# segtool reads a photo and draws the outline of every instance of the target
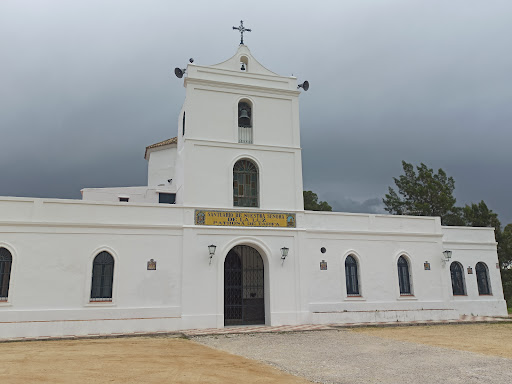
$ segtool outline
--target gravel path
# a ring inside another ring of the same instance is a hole
[[[194,341],[208,346],[267,363],[282,370],[315,382],[326,383],[388,383],[393,384],[456,383],[467,384],[478,383],[493,384],[512,383],[512,360],[504,358],[485,355],[381,338],[344,330],[299,332],[276,334],[254,334],[222,335],[195,337]]]

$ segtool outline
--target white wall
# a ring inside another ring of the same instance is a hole
[[[302,187],[301,178],[301,172],[295,168],[296,161],[300,156],[299,150],[287,149],[270,152],[258,146],[247,146],[241,149],[239,145],[217,145],[211,142],[201,142],[190,140],[186,143],[185,170],[184,174],[186,189],[183,199],[183,205],[214,207],[212,208],[233,208],[233,167],[236,161],[243,159],[248,159],[254,162],[258,168],[259,174],[259,195],[260,203],[259,208],[263,210],[273,209],[292,210],[303,204],[302,192],[299,192],[298,186]]]
[[[305,250],[301,266],[302,271],[301,281],[310,280],[307,285],[302,284],[305,297],[309,298],[308,309],[311,313],[310,322],[394,321],[457,318],[462,314],[506,316],[507,312],[502,290],[499,270],[495,267],[498,262],[493,228],[467,228],[441,227],[439,218],[333,213],[308,213],[304,214],[306,232],[301,234],[301,251]],[[453,250],[453,259],[461,262],[465,266],[467,296],[453,296],[449,264],[443,261],[442,252],[446,249]],[[361,297],[351,297],[346,294],[344,262],[347,255],[353,255],[358,262]],[[467,276],[467,266],[472,264],[473,270],[479,260],[488,265],[493,296],[478,296],[475,274]],[[405,255],[410,262],[410,268],[413,296],[400,296],[396,263],[399,255]],[[328,271],[321,271],[319,265],[322,260],[328,261]],[[424,262],[430,262],[430,270],[424,270]],[[327,248],[325,254],[320,251],[321,247]]]
[[[457,318],[461,314],[506,316],[506,307],[501,289],[499,270],[494,268],[497,258],[492,229],[482,229],[441,227],[438,218],[399,217],[382,215],[296,212],[298,227],[294,229],[203,227],[193,225],[194,208],[154,204],[103,203],[50,199],[0,198],[0,245],[12,251],[13,263],[8,303],[0,303],[0,338],[61,335],[77,335],[145,331],[167,331],[191,328],[223,327],[224,260],[230,249],[239,244],[252,246],[261,253],[265,266],[265,293],[266,321],[268,325],[370,321],[436,320]],[[465,275],[468,296],[452,297],[449,265],[442,262],[442,251],[449,248],[453,251],[452,259],[473,267],[480,260],[488,265],[493,295],[478,296],[475,275]],[[115,257],[113,303],[89,303],[92,259],[104,249]],[[360,297],[346,296],[344,262],[348,254],[353,254],[359,263]],[[413,296],[399,295],[396,261],[401,254],[409,257]],[[217,244],[217,250],[210,266],[207,246]],[[151,258],[157,261],[157,271],[147,271],[146,264]],[[287,259],[282,263],[280,249],[285,246],[290,249]],[[319,270],[322,259],[329,263],[326,271]],[[432,270],[423,270],[424,261],[430,262]]]
[[[181,327],[181,252],[183,213],[182,208],[166,205],[142,205],[112,204],[49,199],[0,198],[0,210],[2,217],[0,224],[0,245],[12,251],[13,260],[8,303],[0,303],[0,338],[80,334],[168,330]],[[108,251],[115,258],[113,299],[111,303],[89,303],[90,285],[93,258],[101,251]],[[151,258],[157,261],[157,271],[147,271],[146,264]]]
[[[175,175],[175,165],[177,150],[175,144],[154,148],[148,150],[148,186],[169,186],[174,183],[167,181],[170,179],[174,179]]]
[[[120,202],[120,198],[129,198],[128,203],[159,203],[159,193],[176,193],[174,186],[169,184],[168,186],[136,187],[97,188],[85,188],[81,190],[82,194],[82,200],[86,201],[107,202],[115,203],[116,202]],[[122,204],[126,204],[124,201]]]
[[[224,299],[224,261],[229,251],[236,245],[248,245],[258,250],[264,262],[265,268],[265,312],[267,325],[298,324],[299,320],[297,313],[300,301],[299,297],[300,291],[296,289],[299,258],[298,252],[283,264],[281,258],[280,250],[284,245],[295,250],[297,230],[287,230],[277,231],[266,228],[253,229],[241,228],[204,228],[191,229],[184,230],[184,246],[183,275],[188,277],[183,279],[183,321],[193,327],[223,327]],[[210,266],[209,262],[208,245],[215,244],[217,249]]]
[[[460,313],[471,315],[491,315],[506,316],[507,312],[506,305],[504,299],[500,272],[497,255],[497,244],[495,240],[494,228],[450,227],[443,227],[443,244],[446,249],[452,250],[452,259],[446,265],[445,270],[447,275],[451,273],[449,267],[452,262],[460,262],[463,267],[466,292],[466,296],[453,296],[451,288],[449,289],[451,304]],[[491,295],[480,295],[478,290],[475,266],[479,261],[485,263],[488,269],[491,288]],[[473,274],[468,274],[468,267],[471,267]]]
[[[189,65],[184,83],[186,88],[186,100],[183,109],[186,113],[186,135],[178,135],[178,153],[177,166],[183,169],[176,170],[177,178],[178,202],[186,206],[203,206],[215,208],[233,208],[233,166],[236,160],[246,158],[256,163],[259,169],[260,209],[279,209],[286,210],[303,208],[300,136],[297,82],[295,77],[282,77],[266,69],[257,62],[245,46],[240,46],[236,54],[224,63],[212,66]],[[253,144],[238,143],[238,102],[242,99],[248,99],[252,104]],[[243,55],[249,59],[248,72],[240,71],[239,59]]]

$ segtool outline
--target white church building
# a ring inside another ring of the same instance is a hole
[[[299,90],[296,77],[279,76],[262,66],[242,43],[233,57],[215,66],[188,64],[184,78],[186,97],[178,121],[177,137],[146,147],[145,158],[148,163],[148,185],[143,187],[82,189],[83,200],[0,197],[0,338],[149,332],[254,324],[279,325],[457,319],[462,315],[507,316],[493,228],[442,227],[440,218],[304,211],[299,114]]]

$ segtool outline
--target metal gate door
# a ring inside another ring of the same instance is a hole
[[[224,269],[224,325],[238,325],[261,324],[265,324],[264,295],[264,270],[263,261],[259,253],[255,249],[248,246],[241,245],[233,248],[228,254],[225,261]]]

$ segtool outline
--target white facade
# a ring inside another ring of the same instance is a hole
[[[245,46],[240,46],[234,57],[223,63],[212,66],[188,65],[185,82],[186,99],[179,118],[177,143],[156,144],[145,149],[148,169],[148,187],[83,189],[83,201],[0,197],[0,246],[12,255],[8,296],[0,302],[0,338],[121,333],[141,331],[169,331],[193,328],[225,327],[226,317],[227,273],[226,259],[234,247],[241,245],[255,249],[261,257],[264,271],[259,291],[250,294],[264,314],[261,322],[270,325],[292,324],[455,319],[464,314],[506,316],[493,228],[442,227],[439,218],[360,214],[307,212],[303,210],[301,157],[297,83],[295,78],[278,76],[260,65]],[[296,226],[282,228],[209,225],[198,225],[196,213],[201,210],[286,214],[295,214]],[[233,166],[241,159],[248,160],[257,167],[257,207],[235,206]],[[103,250],[114,258],[112,294],[110,300],[92,301],[93,260]],[[345,262],[348,255],[357,262],[357,294],[347,293]],[[462,264],[464,295],[453,295],[450,265],[456,261]],[[407,261],[410,292],[401,295],[397,265],[400,256]],[[479,262],[485,263],[490,292],[479,294],[475,268]],[[250,103],[252,128],[239,127],[239,101]],[[159,193],[176,193],[176,204],[159,204]],[[452,260],[444,262],[442,251],[452,250]],[[208,247],[211,243],[217,246],[211,262]],[[156,270],[147,270],[150,259],[156,260]],[[284,246],[290,250],[283,262],[281,251]],[[239,70],[242,61],[247,70]]]
[[[175,174],[175,166],[177,151],[177,140],[169,139],[146,148],[145,158],[148,162],[148,186],[173,186],[172,181]]]

